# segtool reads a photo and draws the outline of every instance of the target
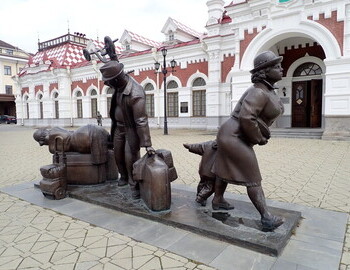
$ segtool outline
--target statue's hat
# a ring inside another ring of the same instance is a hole
[[[124,65],[123,64],[118,62],[119,61],[112,60],[107,63],[100,68],[100,72],[102,73],[102,79],[103,81],[107,81],[111,80],[115,78],[123,72]]]
[[[272,66],[278,63],[282,62],[283,58],[282,56],[277,56],[271,51],[266,51],[257,55],[254,60],[254,69],[253,69],[249,72],[254,73],[257,71],[267,67]]]

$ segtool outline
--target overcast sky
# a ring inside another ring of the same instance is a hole
[[[32,53],[37,52],[37,42],[39,37],[41,42],[66,34],[68,31],[68,20],[69,22],[70,33],[78,32],[83,33],[89,38],[96,39],[97,35],[101,41],[105,35],[109,35],[112,39],[116,38],[120,38],[125,29],[146,37],[156,41],[164,41],[164,36],[161,31],[168,17],[175,19],[199,32],[205,32],[205,26],[208,16],[207,8],[206,4],[207,0],[131,0],[127,1],[115,0],[15,0],[1,0],[0,9],[0,39],[12,45]]]

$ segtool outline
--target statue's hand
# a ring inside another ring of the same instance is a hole
[[[151,156],[149,155],[154,155],[155,153],[155,151],[153,147],[151,146],[149,146],[145,148],[148,155]]]

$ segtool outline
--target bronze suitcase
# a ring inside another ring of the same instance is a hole
[[[67,170],[67,184],[86,185],[97,184],[105,182],[107,178],[106,169],[107,163],[99,164],[93,164],[92,161],[91,154],[82,154],[74,152],[66,152],[67,164],[66,162]],[[62,159],[62,155],[60,153],[60,160]]]
[[[134,180],[140,180],[140,191],[141,197],[144,202],[149,209],[153,211],[162,211],[170,209],[171,201],[171,190],[169,178],[168,167],[164,160],[156,154],[157,155],[148,156],[147,153],[144,157],[134,164],[134,170],[141,172],[142,176],[140,175]]]

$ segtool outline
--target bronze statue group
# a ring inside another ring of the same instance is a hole
[[[275,90],[274,84],[282,78],[282,69],[281,64],[282,58],[269,51],[259,53],[254,60],[254,68],[251,72],[251,80],[253,85],[249,87],[240,99],[227,121],[222,124],[218,131],[216,140],[194,144],[183,144],[189,151],[203,156],[199,167],[200,181],[198,185],[196,200],[200,205],[205,206],[208,198],[213,194],[212,206],[213,210],[229,210],[235,208],[223,198],[228,183],[246,186],[248,195],[250,199],[261,216],[261,222],[264,230],[273,230],[283,224],[283,218],[272,215],[267,207],[264,193],[261,184],[262,179],[253,145],[265,145],[270,137],[269,127],[283,111],[283,105]],[[139,183],[133,179],[133,164],[140,159],[140,148],[144,146],[148,155],[154,155],[155,151],[152,147],[151,139],[145,105],[146,100],[143,88],[130,75],[125,73],[123,65],[115,58],[111,57],[110,61],[106,62],[100,69],[104,83],[114,89],[111,105],[110,116],[112,122],[110,136],[105,134],[100,135],[114,147],[114,156],[120,175],[118,185],[122,186],[129,184],[134,199],[140,198],[140,190]],[[34,138],[41,144],[49,144],[48,133],[38,131]],[[95,155],[100,158],[96,145],[90,143],[88,147],[94,148]],[[69,144],[79,144],[78,140]],[[105,146],[104,151],[108,151]]]

